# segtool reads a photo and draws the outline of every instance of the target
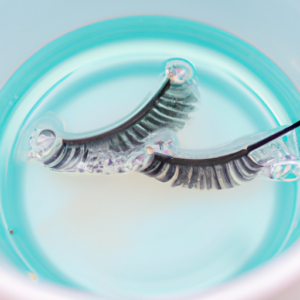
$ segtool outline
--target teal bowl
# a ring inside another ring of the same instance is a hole
[[[222,293],[230,295],[238,286],[249,292],[271,273],[271,269],[289,259],[281,254],[298,240],[300,232],[299,225],[298,183],[280,183],[258,180],[230,190],[205,192],[172,188],[134,173],[122,176],[84,176],[51,172],[38,165],[28,163],[26,158],[30,134],[37,120],[50,114],[62,119],[68,132],[85,132],[120,122],[142,103],[163,70],[163,61],[173,57],[181,57],[193,62],[199,82],[202,104],[193,122],[177,136],[180,144],[188,148],[213,147],[243,135],[298,121],[300,116],[300,94],[286,74],[269,58],[254,47],[230,33],[206,24],[179,18],[148,16],[137,16],[100,21],[74,30],[50,42],[25,61],[5,83],[0,90],[0,166],[1,220],[0,235],[2,260],[8,264],[2,275],[10,282],[16,282],[31,295],[31,299],[38,299],[43,294],[82,299],[93,297],[127,299],[195,299],[211,290],[218,295],[218,287],[223,286]],[[273,283],[282,279],[279,272],[273,279]],[[290,274],[297,270],[296,263],[291,266]],[[269,266],[269,262],[279,255],[278,260]]]

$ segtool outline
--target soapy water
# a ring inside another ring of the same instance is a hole
[[[161,62],[172,57],[185,57],[194,64],[201,94],[202,104],[193,121],[177,135],[181,147],[192,149],[213,147],[249,134],[292,123],[298,120],[299,96],[283,73],[263,55],[248,45],[214,28],[191,22],[168,19],[148,19],[137,29],[134,19],[121,27],[130,30],[148,30],[149,36],[142,38],[133,34],[130,40],[117,39],[105,42],[97,51],[92,47],[72,56],[66,51],[66,61],[61,60],[40,76],[40,81],[20,97],[23,104],[15,108],[5,127],[7,134],[2,137],[1,154],[9,159],[0,168],[2,211],[9,237],[3,251],[21,271],[36,275],[39,281],[51,281],[113,297],[130,299],[166,295],[186,296],[235,277],[270,259],[290,245],[298,237],[297,182],[284,183],[261,180],[252,181],[238,188],[221,191],[200,192],[196,190],[175,189],[136,173],[106,176],[98,176],[52,172],[38,164],[28,164],[22,154],[25,139],[29,150],[28,140],[40,118],[51,112],[65,122],[63,132],[83,133],[116,124],[142,104],[146,93],[152,90],[162,69]],[[97,23],[75,35],[79,40],[88,35],[103,32]],[[51,147],[53,134],[45,131],[46,147]],[[178,22],[183,31],[172,30]],[[166,34],[158,33],[168,23]],[[89,64],[91,57],[97,57],[93,64]],[[187,27],[190,34],[186,37]],[[80,62],[84,67],[78,68]]]

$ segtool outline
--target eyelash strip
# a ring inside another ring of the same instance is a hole
[[[234,187],[239,185],[243,182],[249,181],[256,177],[256,176],[262,167],[256,164],[249,158],[245,156],[225,162],[227,160],[224,156],[224,160],[219,158],[203,160],[176,158],[171,158],[161,155],[155,154],[154,158],[150,166],[142,171],[141,172],[162,182],[172,181],[172,187],[180,186],[192,189],[193,188],[204,190],[217,189],[225,189]]]
[[[171,182],[173,187],[180,186],[185,187],[190,189],[194,188],[202,190],[219,189],[225,189],[232,188],[255,178],[264,167],[256,163],[250,157],[256,150],[265,151],[261,148],[295,129],[300,126],[300,120],[298,122],[272,135],[246,147],[241,150],[222,156],[204,159],[194,159],[174,157],[170,157],[156,153],[150,165],[141,172],[162,182]]]
[[[174,85],[168,80],[165,81],[161,88],[143,109],[122,125],[114,129],[97,136],[84,139],[72,140],[64,140],[65,144],[70,145],[79,145],[94,142],[102,141],[103,143],[108,142],[109,148],[115,151],[127,151],[133,147],[142,144],[142,141],[152,133],[162,128],[169,128],[175,131],[181,130],[190,118],[190,113],[194,112],[198,107],[199,99],[200,101],[195,79],[181,85]]]
[[[177,82],[172,71],[179,69],[178,65],[173,67],[172,61],[168,61],[169,69],[166,68],[166,73],[171,76],[165,76],[162,84],[154,95],[143,108],[127,121],[121,125],[104,133],[90,137],[78,139],[61,139],[61,147],[50,157],[43,159],[43,164],[52,169],[61,171],[72,170],[80,163],[84,164],[94,158],[96,152],[103,151],[120,153],[130,151],[135,148],[142,146],[147,138],[159,130],[166,128],[176,132],[182,129],[191,117],[191,113],[195,112],[198,108],[200,98],[197,83],[195,79],[184,80]],[[186,72],[193,67],[186,62],[179,62],[184,64],[179,71],[185,68]],[[55,138],[55,132],[48,130],[52,134]],[[39,134],[45,134],[46,130]],[[178,60],[174,61],[178,64]]]

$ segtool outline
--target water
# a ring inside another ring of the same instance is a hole
[[[261,131],[298,120],[300,96],[285,74],[263,54],[237,38],[216,28],[190,21],[159,17],[134,17],[93,24],[70,33],[52,42],[29,59],[13,76],[0,91],[0,102],[3,107],[0,157],[1,202],[2,208],[2,252],[24,273],[34,273],[40,282],[51,281],[109,296],[129,299],[163,295],[180,295],[184,297],[237,276],[272,258],[292,244],[299,235],[298,188],[296,183],[283,183],[261,180],[256,180],[235,189],[205,192],[173,188],[139,174],[109,176],[61,174],[25,162],[27,140],[36,121],[50,112],[65,121],[65,131],[74,132],[89,131],[119,121],[139,106],[155,85],[164,67],[162,63],[171,57],[183,57],[194,64],[200,85],[202,104],[194,121],[178,135],[180,146],[190,148],[201,148],[214,146],[254,132]]]

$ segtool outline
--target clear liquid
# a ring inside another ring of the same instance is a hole
[[[188,148],[204,148],[214,146],[254,132],[266,130],[281,124],[289,124],[298,117],[293,101],[300,98],[285,75],[264,56],[245,43],[228,35],[220,36],[219,30],[197,23],[188,33],[171,29],[175,19],[165,19],[167,36],[154,29],[160,25],[150,19],[153,29],[152,35],[140,37],[133,34],[130,39],[121,38],[98,45],[99,41],[54,65],[20,98],[24,101],[11,112],[0,154],[10,153],[6,165],[2,164],[0,171],[3,218],[11,248],[18,255],[12,259],[20,268],[36,274],[41,282],[49,280],[108,296],[131,299],[159,295],[186,295],[228,280],[266,261],[282,251],[298,237],[297,183],[281,183],[262,180],[256,180],[233,189],[207,192],[174,188],[137,173],[111,176],[63,174],[52,172],[38,165],[25,163],[26,144],[35,122],[50,111],[65,121],[65,130],[71,132],[84,132],[112,124],[130,114],[154,87],[163,68],[162,62],[172,57],[183,57],[194,64],[200,84],[202,105],[193,122],[178,135],[180,146]],[[188,21],[176,20],[178,24],[184,29]],[[97,23],[85,29],[92,35]],[[10,228],[15,232],[9,235]]]

